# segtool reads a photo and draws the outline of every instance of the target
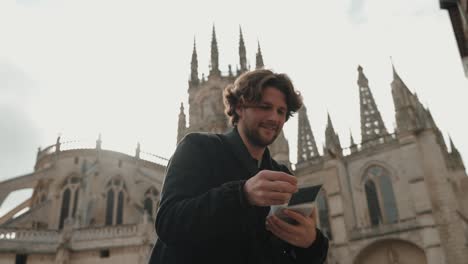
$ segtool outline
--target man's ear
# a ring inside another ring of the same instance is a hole
[[[242,103],[238,103],[235,108],[235,111],[239,117],[242,117],[243,112],[243,108],[241,104]]]

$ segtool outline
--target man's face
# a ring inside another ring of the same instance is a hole
[[[285,96],[281,91],[273,87],[267,87],[263,90],[261,101],[257,104],[246,102],[246,105],[242,106],[238,106],[237,110],[236,110],[239,115],[238,128],[242,130],[251,144],[260,147],[265,147],[273,143],[281,131],[286,120],[287,108]]]

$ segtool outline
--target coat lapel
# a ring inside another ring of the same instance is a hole
[[[230,149],[236,158],[245,170],[247,170],[250,176],[254,175],[259,171],[256,165],[253,161],[251,156],[241,138],[235,126],[233,129],[226,133],[224,135],[228,144]]]
[[[260,170],[255,163],[243,141],[238,132],[236,126],[232,129],[224,134],[226,140],[229,146],[229,148],[232,152],[237,160],[241,163],[242,167],[248,171],[250,176],[254,175]],[[266,148],[264,154],[262,158],[262,168],[272,169],[272,163],[268,148]]]

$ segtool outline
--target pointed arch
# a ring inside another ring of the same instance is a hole
[[[116,224],[118,224],[118,225],[123,223],[123,216],[124,196],[123,191],[120,191],[118,195],[117,210],[116,220]]]
[[[391,181],[388,175],[382,174],[379,178],[379,188],[381,193],[382,201],[383,199],[383,204],[385,219],[387,223],[394,223],[398,221],[398,214],[395,197]]]
[[[398,222],[399,218],[398,208],[393,188],[393,186],[398,179],[398,177],[392,173],[385,167],[380,164],[373,162],[363,171],[363,181],[369,213],[371,225],[385,224],[389,224]]]
[[[370,219],[372,227],[378,225],[382,223],[382,217],[377,193],[377,189],[374,182],[370,179],[366,181],[365,186],[365,190]]]
[[[64,225],[65,221],[68,217],[69,216],[70,206],[71,192],[69,188],[68,188],[63,192],[62,199],[62,204],[60,213],[59,228],[60,229],[62,229]]]
[[[111,225],[113,224],[113,220],[114,202],[114,193],[113,189],[109,189],[107,193],[106,212],[105,224],[107,225]]]
[[[63,229],[66,219],[75,217],[76,212],[78,208],[79,197],[80,185],[81,179],[76,174],[72,174],[64,180],[62,185],[62,191],[61,195],[62,199],[62,203],[59,218],[59,224],[58,229]]]
[[[144,209],[152,219],[155,219],[156,207],[158,203],[159,195],[159,191],[153,186],[152,186],[145,192],[143,204]]]
[[[108,183],[106,188],[107,188],[106,216],[105,221],[105,225],[119,225],[124,223],[125,199],[126,194],[127,196],[125,182],[121,176],[116,176],[111,179]]]

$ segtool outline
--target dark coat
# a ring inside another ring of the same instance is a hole
[[[317,228],[317,239],[309,248],[305,249],[293,246],[281,240],[265,229],[265,220],[270,207],[251,206],[247,201],[243,191],[243,186],[246,180],[253,176],[261,169],[289,172],[286,166],[277,164],[270,156],[268,150],[264,152],[261,168],[257,167],[256,161],[252,158],[235,128],[225,134],[192,133],[188,135],[179,143],[175,152],[168,165],[161,195],[161,201],[155,223],[158,238],[149,261],[150,264],[207,264],[211,263],[236,264],[250,263],[254,264],[293,263],[321,263],[325,261],[328,249],[328,240]]]

